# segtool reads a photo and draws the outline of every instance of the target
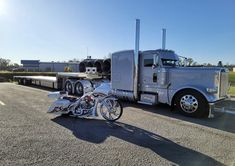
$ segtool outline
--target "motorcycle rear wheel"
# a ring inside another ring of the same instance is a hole
[[[100,113],[105,120],[114,122],[115,121],[119,119],[122,115],[123,111],[123,107],[120,102],[119,100],[112,98],[106,98],[105,100],[104,98],[104,102],[103,100],[100,107]]]

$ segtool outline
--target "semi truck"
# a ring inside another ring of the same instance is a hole
[[[15,77],[21,85],[22,84],[26,85],[32,83],[39,85],[43,85],[48,84],[54,88],[67,90],[71,94],[81,95],[98,87],[102,84],[106,83],[110,84],[109,92],[120,99],[132,101],[144,104],[153,105],[161,103],[167,104],[175,108],[185,115],[195,117],[209,117],[213,116],[212,111],[213,106],[218,102],[229,98],[228,93],[229,86],[228,79],[228,71],[226,68],[218,67],[195,67],[179,66],[179,56],[172,50],[165,49],[165,41],[166,31],[163,29],[162,49],[140,51],[139,48],[140,26],[140,20],[136,19],[135,49],[131,50],[124,50],[112,53],[111,58],[107,63],[106,68],[109,74],[98,74],[97,67],[92,66],[91,61],[88,60],[80,64],[83,72],[77,73],[58,73],[56,77],[40,77],[36,78],[32,76],[19,76]]]

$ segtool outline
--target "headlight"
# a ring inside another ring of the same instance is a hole
[[[218,87],[214,87],[216,88],[206,88],[206,91],[209,93],[217,93],[218,91]]]

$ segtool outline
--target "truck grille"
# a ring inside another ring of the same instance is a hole
[[[221,72],[220,79],[220,86],[219,97],[223,97],[227,95],[228,89],[228,73],[226,72]]]

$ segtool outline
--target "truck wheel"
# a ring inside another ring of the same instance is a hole
[[[192,117],[204,117],[208,116],[209,112],[209,105],[207,101],[203,95],[197,91],[195,90],[185,90],[181,92],[180,91],[177,95],[175,99],[175,105],[177,109],[178,110],[184,115]]]

